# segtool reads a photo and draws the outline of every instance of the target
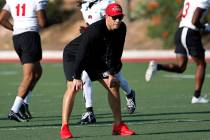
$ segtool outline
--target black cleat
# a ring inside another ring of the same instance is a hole
[[[127,103],[127,109],[129,114],[135,113],[134,112],[136,108],[135,94],[135,90],[134,92],[133,89],[129,95],[129,97],[126,97]]]
[[[28,120],[32,119],[32,116],[29,110],[29,108],[28,104],[23,103],[20,108],[19,114],[20,114],[22,118],[24,118]]]
[[[10,113],[8,115],[8,119],[17,121],[18,122],[26,122],[27,120],[21,117],[19,113],[16,113],[12,111],[10,111]]]
[[[96,119],[94,113],[92,112],[86,112],[82,114],[81,123],[82,125],[96,123]]]

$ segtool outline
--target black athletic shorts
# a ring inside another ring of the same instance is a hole
[[[35,32],[26,32],[21,34],[15,35],[13,37],[13,41],[15,50],[19,57],[22,64],[28,63],[32,63],[40,61],[42,58],[42,54],[41,41],[39,33]]]
[[[74,71],[75,61],[69,61],[65,59],[65,56],[63,59],[63,63],[64,73],[67,81],[73,81]],[[104,74],[104,72],[100,72],[95,70],[93,66],[92,68],[90,67],[86,67],[85,71],[86,71],[92,82],[93,81],[100,80],[108,78],[107,75]]]
[[[205,51],[205,48],[204,50],[203,45],[201,40],[201,36],[199,31],[197,31],[184,27],[178,29],[175,35],[175,42],[176,46],[175,53],[178,54],[184,55],[188,55],[188,54],[195,57],[199,56],[204,55]]]
[[[75,59],[75,55],[77,54],[72,54],[72,51],[71,54],[68,50],[70,49],[67,47],[66,46],[63,52],[63,64],[64,72],[66,79],[66,80],[71,81],[73,80],[74,73]],[[107,78],[106,74],[105,76],[103,71],[98,72],[100,71],[96,70],[94,64],[87,64],[86,62],[85,70],[87,73],[91,80],[91,81],[102,80],[100,79],[105,79]],[[73,46],[68,46],[71,47]]]

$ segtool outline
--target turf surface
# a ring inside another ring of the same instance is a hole
[[[123,74],[135,90],[136,94],[137,108],[134,114],[131,115],[127,114],[125,98],[124,94],[121,92],[121,104],[124,121],[130,125],[128,126],[137,132],[137,135],[129,137],[112,136],[111,131],[112,115],[107,100],[106,91],[96,81],[94,84],[94,109],[97,119],[97,124],[84,126],[78,124],[82,114],[85,111],[83,98],[81,92],[77,95],[71,121],[70,127],[73,134],[77,139],[94,140],[120,139],[133,140],[210,140],[210,104],[196,105],[189,104],[193,94],[194,82],[193,78],[195,65],[189,64],[187,71],[183,74],[176,74],[163,72],[159,72],[149,84],[144,81],[144,74],[147,67],[147,63],[124,63]],[[43,64],[43,76],[39,82],[33,93],[30,104],[30,107],[33,117],[32,121],[25,123],[20,123],[8,120],[7,117],[8,112],[15,98],[19,81],[21,80],[21,67],[19,64],[9,63],[0,63],[0,140],[59,140],[59,132],[61,121],[61,108],[62,98],[66,87],[65,82],[62,65],[61,63],[55,63]],[[209,67],[208,65],[207,70],[206,78],[203,89],[203,93],[210,91]]]

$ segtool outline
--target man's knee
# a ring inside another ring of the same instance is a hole
[[[200,66],[204,68],[206,68],[206,61],[201,61],[203,62],[199,63]]]
[[[40,70],[35,72],[34,77],[35,80],[37,81],[41,78],[42,74],[42,69]]]
[[[26,74],[24,74],[24,78],[22,78],[26,81],[27,81],[31,82],[34,78],[34,76],[32,72]]]
[[[184,65],[179,65],[178,67],[180,68],[176,71],[179,73],[181,73],[185,72],[186,68],[186,65],[182,64]]]

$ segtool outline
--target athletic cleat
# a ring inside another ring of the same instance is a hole
[[[9,114],[8,115],[8,119],[17,121],[18,122],[26,122],[27,120],[21,117],[19,113],[16,113],[11,110]]]
[[[132,94],[132,97],[126,97],[127,105],[127,109],[129,114],[131,114],[135,111],[136,107],[135,96],[135,91],[132,90],[130,94]]]
[[[123,123],[121,123],[118,125],[113,124],[112,136],[113,135],[119,135],[124,136],[135,135],[135,131],[129,129],[127,125]]]
[[[150,81],[155,74],[157,70],[157,63],[154,61],[150,61],[150,62],[145,74],[145,79],[148,83]]]
[[[86,112],[82,114],[81,123],[82,125],[96,123],[96,119],[94,113],[92,112]]]
[[[201,96],[198,98],[197,98],[194,96],[193,95],[191,102],[193,104],[202,104],[209,103],[209,100],[204,97],[201,97]]]
[[[73,136],[69,129],[69,128],[68,124],[66,124],[62,126],[60,131],[60,135],[61,139],[64,139],[73,138]]]
[[[27,104],[23,103],[20,108],[19,113],[21,117],[27,120],[33,119],[32,118],[32,117],[29,111],[28,106]]]
[[[25,103],[23,103],[23,105],[25,109],[25,114],[26,114],[28,119],[32,119],[32,116],[29,110],[29,105]]]

